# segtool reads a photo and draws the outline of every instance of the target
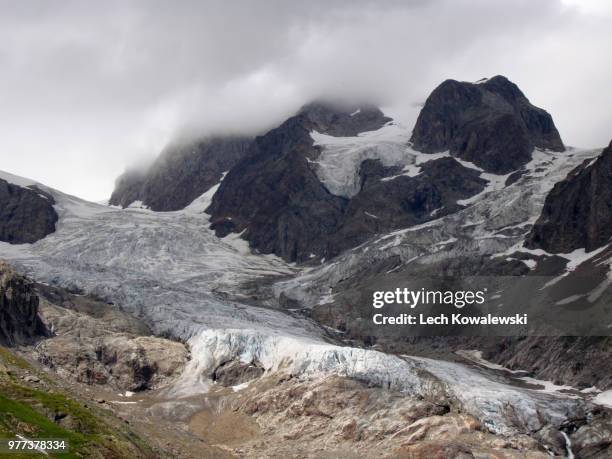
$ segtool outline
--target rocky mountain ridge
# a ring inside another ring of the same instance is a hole
[[[488,79],[484,79],[476,83],[460,82],[453,80],[446,80],[435,89],[428,98],[418,117],[411,139],[415,149],[429,153],[448,151],[454,156],[470,161],[490,172],[501,174],[512,172],[529,162],[533,149],[537,148],[560,152],[565,149],[551,116],[546,111],[532,105],[519,88],[505,77],[499,75]]]
[[[211,215],[211,226],[219,237],[238,232],[258,252],[276,254],[290,261],[306,262],[311,259],[329,259],[364,242],[374,235],[422,223],[459,210],[465,201],[483,191],[487,183],[514,172],[513,177],[504,177],[511,183],[530,159],[534,147],[562,152],[564,147],[550,115],[543,110],[533,106],[516,85],[504,77],[497,76],[477,84],[447,80],[432,92],[420,114],[410,140],[414,150],[410,150],[408,139],[395,141],[388,154],[395,157],[395,162],[364,150],[361,161],[356,163],[354,191],[349,195],[339,192],[320,175],[332,173],[338,165],[327,163],[327,150],[335,147],[326,138],[354,138],[379,131],[393,121],[372,105],[351,105],[318,101],[305,105],[296,115],[266,134],[235,148],[236,139],[220,138],[176,149],[168,148],[147,172],[129,172],[120,178],[109,203],[125,206],[135,202],[155,210],[178,210],[219,181],[223,167],[229,170],[207,210]],[[420,170],[410,165],[408,151],[425,153]],[[220,168],[217,158],[226,158],[228,149],[234,151]],[[207,178],[200,177],[195,171],[206,171]],[[492,175],[483,180],[483,172]],[[323,144],[316,137],[323,136]]]
[[[182,209],[219,182],[223,173],[231,169],[247,152],[252,142],[252,138],[233,136],[211,136],[200,140],[177,142],[166,147],[150,166],[144,169],[136,168],[127,171],[117,179],[115,189],[109,200],[110,205],[125,207],[135,204],[149,208],[155,211],[172,211]]]
[[[386,143],[384,153],[381,144],[368,146],[367,139],[398,129],[380,110],[359,109],[354,112],[342,111],[331,105],[313,104],[306,106],[294,117],[255,141],[256,151],[237,164],[222,182],[207,211],[211,214],[212,227],[221,238],[232,232],[239,233],[258,252],[276,254],[289,261],[305,262],[312,258],[329,259],[364,242],[375,235],[420,224],[460,210],[474,197],[491,185],[497,186],[530,161],[534,147],[563,152],[563,145],[549,114],[531,104],[516,86],[503,77],[495,77],[482,84],[460,83],[449,79],[434,91],[422,111],[412,136],[412,149],[400,135]],[[363,139],[363,145],[354,164],[354,184],[350,194],[335,189],[325,176],[340,170],[340,180],[349,179],[342,139],[334,140],[340,133],[342,138]],[[486,141],[478,142],[477,133]]]
[[[279,127],[256,139],[254,146],[254,152],[237,164],[228,174],[213,197],[211,205],[207,210],[211,215],[211,226],[221,238],[232,232],[243,232],[243,238],[249,240],[251,247],[264,253],[276,253],[287,259],[308,260],[312,253],[319,254],[326,252],[326,240],[334,234],[347,203],[345,199],[331,194],[318,179],[308,162],[319,156],[309,133],[316,128],[324,132],[337,132],[346,129],[354,131],[354,123],[346,112],[336,113],[334,109],[316,104],[304,109]],[[379,110],[376,114],[379,127],[388,121]],[[329,124],[330,119],[341,124]],[[367,119],[367,126],[371,126],[371,120]]]
[[[568,253],[583,247],[588,253],[610,242],[612,235],[612,142],[597,158],[586,161],[570,172],[566,178],[556,184],[547,197],[541,215],[534,225],[527,239],[527,246],[531,248],[540,248],[552,253]]]

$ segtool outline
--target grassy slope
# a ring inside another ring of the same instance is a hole
[[[17,433],[29,439],[46,438],[60,438],[68,440],[71,452],[56,455],[50,454],[50,457],[75,458],[80,457],[97,458],[151,458],[160,456],[153,451],[120,420],[107,411],[95,406],[91,406],[68,395],[43,374],[39,373],[24,360],[16,356],[4,347],[0,347],[0,438],[14,438]],[[27,384],[22,378],[25,373],[39,377],[41,384]],[[30,457],[41,457],[41,454],[9,454],[9,458]]]

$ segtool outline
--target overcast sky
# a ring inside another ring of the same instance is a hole
[[[336,1],[134,1],[0,0],[0,169],[32,178],[48,185],[91,200],[109,198],[116,177],[127,165],[156,154],[177,132],[258,131],[272,126],[310,99],[322,96],[375,99],[411,129],[420,105],[434,87],[446,78],[472,81],[502,73],[518,84],[533,103],[550,111],[566,144],[591,147],[607,145],[612,135],[612,26],[612,2],[605,0],[492,0]]]

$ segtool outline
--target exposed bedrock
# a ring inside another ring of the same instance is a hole
[[[54,231],[58,216],[53,207],[55,203],[52,196],[34,186],[26,187],[18,186],[0,178],[0,240],[11,244],[32,243],[43,238]]]
[[[248,154],[233,167],[218,189],[207,212],[211,214],[212,227],[221,238],[234,231],[250,242],[251,248],[263,253],[274,253],[289,261],[303,262],[312,258],[329,259],[366,241],[374,235],[419,224],[457,211],[471,202],[461,202],[479,193],[496,178],[481,176],[483,171],[503,175],[518,171],[531,160],[534,148],[563,151],[564,147],[550,114],[532,105],[516,85],[501,75],[477,84],[447,80],[432,92],[420,114],[412,136],[413,149],[426,153],[450,152],[451,156],[474,165],[463,164],[451,157],[432,157],[430,161],[419,158],[418,164],[402,163],[403,155],[410,155],[398,140],[386,140],[383,134],[375,141],[365,139],[354,147],[359,149],[357,176],[350,194],[333,194],[319,175],[321,167],[336,168],[343,175],[343,163],[317,163],[326,144],[313,141],[313,133],[357,139],[358,134],[379,129],[391,121],[378,109],[370,106],[350,107],[318,102],[307,105],[281,125],[255,140]],[[377,156],[398,162],[391,166]],[[508,177],[509,185],[518,178]]]
[[[120,390],[136,391],[163,387],[178,377],[189,357],[186,347],[181,343],[151,335],[147,326],[139,320],[120,310],[115,306],[87,296],[72,294],[62,289],[38,285],[38,289],[42,296],[41,311],[43,319],[54,334],[36,347],[35,354],[40,362],[63,376],[91,385],[102,385]]]
[[[380,161],[368,159],[362,162],[359,172],[362,183],[358,193],[350,199],[332,194],[320,180],[311,164],[320,155],[320,146],[315,146],[310,132],[315,131],[331,135],[354,135],[362,130],[379,128],[389,121],[378,109],[364,108],[353,116],[332,106],[310,104],[277,128],[256,139],[252,151],[230,171],[219,187],[207,212],[211,214],[212,227],[221,238],[232,232],[241,233],[253,249],[263,253],[274,253],[290,261],[304,261],[314,258],[330,258],[349,248],[359,245],[375,234],[424,222],[461,208],[457,201],[474,195],[483,190],[487,182],[481,178],[478,171],[463,166],[452,158],[443,158],[423,164],[421,174],[411,176],[406,174],[394,177],[397,168],[383,166]]]
[[[9,346],[29,343],[36,339],[46,335],[47,331],[38,315],[39,299],[34,289],[32,282],[16,273],[10,266],[0,260],[0,344]]]
[[[234,386],[246,383],[262,376],[265,370],[261,363],[256,360],[256,359],[250,362],[243,362],[238,359],[235,359],[226,361],[214,369],[211,379],[215,382],[223,386]]]
[[[362,175],[366,175],[360,192],[350,200],[344,212],[342,224],[330,239],[329,249],[332,255],[336,255],[361,243],[374,234],[382,234],[394,229],[412,226],[452,213],[462,208],[456,201],[468,198],[478,193],[484,189],[486,182],[476,170],[464,167],[452,158],[442,158],[427,162],[422,167],[421,173],[414,177],[401,176],[391,180],[370,180],[368,175],[364,174],[364,169],[372,170],[370,160],[363,162],[361,169]],[[380,164],[377,160],[371,162]]]
[[[562,337],[526,337],[484,338],[474,339],[473,344],[483,350],[485,358],[512,369],[532,372],[540,378],[583,389],[595,386],[604,391],[612,387],[612,378],[607,363],[612,352],[612,337],[600,336],[590,336],[580,337],[564,336]]]
[[[536,148],[563,151],[564,147],[558,132],[551,117],[546,111],[531,104],[518,87],[503,76],[496,76],[485,81],[474,83],[446,80],[431,93],[419,115],[411,139],[415,149],[429,153],[448,151],[453,155],[476,164],[490,172],[502,174],[511,172],[530,161],[532,149]]]
[[[308,163],[309,159],[314,159],[318,154],[309,132],[316,128],[329,131],[328,119],[334,119],[335,112],[315,105],[312,117],[308,110],[304,110],[286,121],[280,126],[255,140],[251,153],[236,165],[226,176],[207,211],[211,216],[212,227],[221,238],[231,232],[246,232],[241,236],[250,242],[251,247],[265,253],[274,253],[288,260],[305,260],[313,253],[324,256],[326,252],[326,242],[336,231],[347,203],[346,199],[331,194],[322,184]]]
[[[145,206],[156,211],[170,211],[182,209],[213,186],[218,183],[224,173],[236,164],[246,153],[252,141],[250,137],[218,136],[185,143],[170,144],[148,168],[128,170],[118,178],[109,204],[127,207],[138,200]]]
[[[600,247],[609,242],[612,235],[612,142],[596,160],[588,160],[570,172],[565,179],[557,183],[547,197],[542,212],[527,239],[527,247],[540,248],[553,253],[568,253],[579,248],[584,248],[588,252]]]
[[[340,137],[348,137],[355,136],[362,132],[377,130],[392,119],[385,116],[378,107],[368,104],[351,105],[319,101],[315,101],[302,107],[298,114],[304,116],[318,132]]]

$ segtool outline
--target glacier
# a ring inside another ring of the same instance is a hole
[[[395,269],[410,264],[428,265],[440,260],[469,256],[507,256],[516,251],[543,254],[523,247],[523,241],[531,226],[540,215],[546,196],[555,184],[566,177],[569,172],[584,161],[595,158],[601,153],[602,149],[584,149],[570,148],[563,153],[535,149],[533,159],[525,166],[523,175],[515,182],[508,186],[503,185],[507,176],[499,176],[482,172],[481,176],[490,182],[484,191],[460,203],[468,207],[455,213],[415,226],[390,232],[365,243],[340,255],[330,262],[302,270],[297,276],[277,283],[274,287],[278,295],[283,294],[306,305],[320,304],[341,280],[354,275],[369,264],[396,256],[402,261]],[[462,161],[463,166],[470,167],[469,163]]]
[[[54,196],[59,220],[56,232],[33,244],[13,245],[0,242],[0,256],[37,281],[96,296],[116,304],[145,321],[155,333],[188,343],[192,357],[180,379],[168,390],[168,394],[180,398],[209,390],[212,370],[226,360],[260,361],[268,373],[279,372],[313,378],[336,374],[411,395],[432,396],[433,380],[494,432],[505,433],[537,429],[543,423],[560,425],[570,412],[580,411],[580,401],[560,393],[548,393],[514,386],[490,369],[438,360],[388,354],[374,350],[346,346],[336,341],[325,328],[302,316],[273,308],[273,302],[257,301],[249,294],[249,284],[271,284],[274,295],[284,294],[307,305],[325,301],[334,285],[371,261],[398,254],[403,263],[427,263],[437,259],[470,253],[499,254],[520,243],[525,232],[520,230],[535,220],[551,187],[579,163],[601,151],[572,149],[562,154],[536,150],[524,174],[515,184],[502,188],[502,178],[486,177],[492,185],[475,197],[460,212],[414,227],[385,234],[318,266],[303,267],[288,263],[275,256],[252,253],[247,243],[236,234],[219,240],[209,228],[209,216],[204,213],[217,187],[207,192],[182,211],[156,213],[142,208],[119,209],[88,202],[34,182],[1,172],[0,177],[20,186],[36,185]],[[392,122],[381,129],[352,138],[336,138],[312,133],[315,143],[324,148],[313,165],[322,182],[335,194],[350,196],[356,191],[359,164],[365,159],[377,158],[387,165],[402,165],[405,174],[418,174],[419,163],[436,158],[416,152],[406,145],[409,132]],[[510,227],[519,229],[510,235],[499,232]],[[514,407],[514,416],[506,415],[508,405]]]

